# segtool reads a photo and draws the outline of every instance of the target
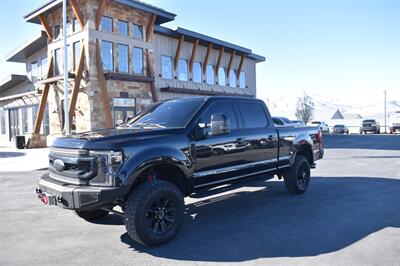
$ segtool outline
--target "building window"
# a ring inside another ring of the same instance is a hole
[[[55,49],[54,64],[54,75],[60,75],[60,74],[62,70],[61,53],[61,49],[59,48],[57,49]]]
[[[0,134],[6,134],[5,125],[5,113],[4,109],[0,109]]]
[[[166,79],[172,79],[173,74],[172,67],[172,58],[167,56],[162,56],[162,77]]]
[[[72,27],[73,32],[75,32],[79,31],[80,26],[78,22],[77,18],[73,18]]]
[[[129,61],[129,50],[128,45],[118,44],[118,71],[121,72],[129,72],[129,67],[128,69]]]
[[[239,84],[240,88],[244,88],[246,87],[246,83],[245,72],[241,71],[239,77]]]
[[[179,59],[178,62],[178,79],[182,81],[187,81],[188,79],[188,68],[187,61],[184,59]]]
[[[104,70],[112,71],[113,69],[113,43],[111,42],[106,41],[102,41],[101,50],[101,54],[103,65]]]
[[[40,77],[43,79],[47,78],[46,74],[47,76],[46,70],[47,72],[47,57],[45,57],[41,59],[40,70]]]
[[[31,63],[31,79],[32,83],[36,83],[38,79],[39,74],[38,71],[39,71],[38,62],[36,61]]]
[[[72,25],[70,21],[68,19],[66,22],[66,32],[67,36],[71,34],[73,29],[72,30]]]
[[[226,78],[225,69],[222,67],[220,67],[218,71],[218,84],[222,86],[225,86],[226,84]]]
[[[120,20],[118,20],[118,31],[121,36],[128,36],[128,23],[124,21]]]
[[[143,74],[143,48],[133,47],[133,73],[136,74]]]
[[[142,41],[143,37],[143,27],[141,25],[133,24],[133,37],[136,39],[141,39]]]
[[[206,70],[206,83],[209,84],[213,85],[215,83],[214,76],[215,76],[214,73],[214,69],[213,65],[207,65]]]
[[[232,87],[236,87],[236,73],[234,69],[230,69],[229,74],[229,85]]]
[[[80,49],[80,42],[78,41],[79,42],[74,42],[73,45],[73,69],[76,70],[77,70],[79,62],[78,59],[79,61]]]
[[[55,40],[57,40],[61,38],[60,32],[61,33],[60,29],[60,25],[56,25],[53,30],[53,35]]]
[[[103,16],[101,20],[101,30],[107,32],[113,32],[113,19],[110,17]]]
[[[194,82],[196,82],[201,83],[202,81],[201,63],[199,62],[195,62],[193,63],[192,76],[193,76],[192,78]]]

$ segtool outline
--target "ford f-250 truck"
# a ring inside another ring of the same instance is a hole
[[[208,189],[248,178],[258,177],[268,179],[277,176],[284,179],[284,183],[288,191],[293,194],[299,194],[306,191],[310,181],[310,168],[315,167],[315,162],[323,157],[322,135],[317,127],[289,127],[275,128],[266,105],[260,100],[242,97],[216,96],[212,97],[193,97],[174,99],[155,104],[125,124],[115,129],[106,129],[57,138],[50,149],[48,173],[41,177],[36,193],[45,204],[54,205],[75,211],[77,215],[87,220],[101,219],[111,212],[123,216],[128,234],[134,241],[151,246],[159,245],[168,241],[176,235],[182,224],[184,216],[184,197]],[[118,206],[122,209],[118,211],[113,208]]]

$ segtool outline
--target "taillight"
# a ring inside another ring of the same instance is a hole
[[[317,137],[317,141],[321,143],[322,143],[322,131],[318,131]]]

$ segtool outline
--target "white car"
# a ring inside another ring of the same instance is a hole
[[[326,122],[320,121],[313,121],[309,124],[312,126],[319,126],[319,127],[323,134],[324,133],[328,133],[329,135],[330,131],[328,125],[329,124],[324,123]]]
[[[285,117],[280,117],[274,116],[272,117],[273,123],[276,125],[274,126],[288,127],[292,127],[297,126],[297,125],[287,118]]]

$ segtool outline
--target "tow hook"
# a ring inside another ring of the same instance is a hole
[[[39,188],[36,188],[36,192],[37,196],[42,203],[46,205],[57,205],[57,201],[60,202],[62,202],[62,197],[60,196],[59,195],[56,199],[56,196],[48,194],[44,192]]]

